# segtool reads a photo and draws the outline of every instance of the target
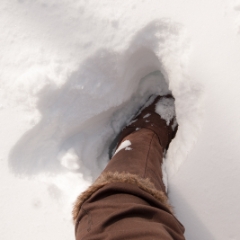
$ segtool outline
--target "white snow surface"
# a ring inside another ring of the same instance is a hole
[[[105,167],[108,161],[109,146],[118,132],[147,100],[151,94],[164,95],[172,92],[175,99],[176,118],[179,125],[177,135],[170,145],[164,164],[164,179],[168,186],[169,198],[179,219],[186,227],[186,240],[233,240],[240,239],[239,225],[240,219],[240,194],[238,190],[240,179],[240,147],[240,93],[240,1],[232,0],[154,0],[150,1],[70,0],[23,0],[13,1],[1,0],[0,7],[1,46],[0,53],[0,123],[1,137],[0,160],[0,209],[1,213],[0,228],[1,240],[20,239],[28,240],[33,239],[74,239],[74,227],[71,220],[71,211],[73,203],[77,196],[89,186]]]

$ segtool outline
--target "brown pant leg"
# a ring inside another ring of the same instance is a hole
[[[173,215],[167,202],[167,198],[165,194],[165,188],[162,179],[161,163],[162,161],[162,149],[155,133],[147,129],[142,129],[129,135],[122,141],[129,140],[131,143],[130,150],[123,149],[114,155],[103,172],[93,185],[79,197],[74,210],[76,225],[76,239],[104,239],[108,240],[117,239],[146,239],[181,240],[185,239],[183,235],[184,231],[183,227]]]

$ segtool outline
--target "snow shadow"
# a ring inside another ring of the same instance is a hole
[[[186,239],[203,240],[201,239],[207,240],[211,240],[215,239],[214,237],[207,227],[201,220],[199,216],[191,206],[188,200],[184,198],[178,188],[173,185],[170,184],[170,188],[171,190],[169,194],[170,201],[172,199],[176,199],[177,204],[172,204],[178,206],[178,209],[176,209],[176,216],[179,220],[184,225],[185,229],[185,234],[184,234]]]
[[[197,135],[199,124],[198,112],[199,100],[199,88],[191,82],[187,76],[187,41],[183,30],[181,26],[168,20],[158,20],[150,23],[133,36],[131,43],[119,52],[114,49],[101,49],[87,59],[71,74],[60,88],[53,84],[45,85],[37,95],[38,99],[37,108],[41,115],[41,120],[30,130],[23,135],[12,149],[9,158],[9,165],[14,174],[29,177],[42,173],[55,174],[66,171],[81,173],[88,179],[96,178],[108,161],[108,149],[111,142],[122,127],[151,94],[166,94],[171,90],[176,99],[176,109],[180,130],[176,137],[175,145],[170,146],[169,163],[168,171],[176,172],[185,157]]]

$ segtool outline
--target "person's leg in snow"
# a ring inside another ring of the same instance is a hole
[[[148,240],[152,239],[175,240],[184,240],[184,228],[181,224],[174,216],[168,201],[164,184],[162,178],[162,166],[163,153],[168,147],[176,132],[177,125],[175,120],[168,111],[168,104],[174,101],[170,95],[164,97],[157,97],[149,106],[145,107],[129,126],[125,127],[121,133],[118,148],[106,167],[97,180],[83,193],[78,197],[73,211],[76,239],[103,239],[107,240],[118,239],[141,239]],[[155,112],[156,104],[162,114],[162,117]]]

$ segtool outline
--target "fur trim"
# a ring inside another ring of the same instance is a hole
[[[149,193],[150,194],[163,204],[172,212],[172,209],[168,202],[168,197],[163,193],[165,192],[157,190],[152,182],[147,178],[145,179],[133,174],[122,172],[124,173],[112,172],[107,172],[103,174],[90,186],[90,187],[79,196],[78,197],[74,205],[73,212],[72,210],[73,218],[74,222],[76,222],[78,214],[83,203],[92,196],[93,192],[94,193],[101,188],[110,183],[126,183],[136,185],[141,189]]]

